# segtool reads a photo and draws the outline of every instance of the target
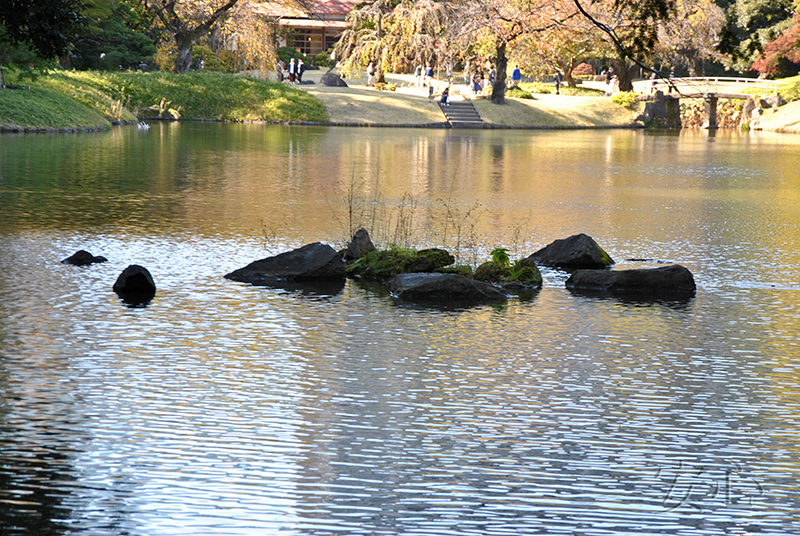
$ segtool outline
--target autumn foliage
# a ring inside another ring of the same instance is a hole
[[[774,75],[779,74],[780,62],[784,59],[794,63],[800,63],[800,14],[796,13],[792,20],[792,25],[781,36],[770,42],[764,48],[763,53],[758,60],[753,63],[752,69],[764,75]]]

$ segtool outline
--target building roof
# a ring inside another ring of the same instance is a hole
[[[287,18],[292,19],[340,20],[344,20],[349,13],[357,6],[364,3],[364,0],[316,0],[308,3],[304,8],[302,4],[297,7],[293,7],[274,2],[269,2],[261,3],[256,9],[263,14],[281,19]]]

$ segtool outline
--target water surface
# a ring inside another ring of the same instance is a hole
[[[696,133],[469,131],[276,127],[248,125],[156,124],[147,132],[122,127],[102,134],[0,137],[0,524],[3,534],[588,534],[793,534],[800,531],[798,491],[800,279],[798,252],[800,156],[796,137]],[[579,231],[592,235],[624,269],[678,262],[694,272],[699,292],[689,301],[630,302],[573,295],[564,288],[565,272],[546,270],[543,290],[500,306],[448,311],[395,305],[385,289],[351,281],[327,293],[286,291],[231,282],[221,276],[254,260],[317,240],[342,246],[353,226],[368,224],[378,242],[447,247],[465,262],[485,260],[493,247],[505,246],[516,258]],[[134,262],[148,267],[159,286],[154,300],[145,308],[127,308],[110,289],[120,271]],[[59,264],[79,248],[108,257],[109,263],[81,268]]]

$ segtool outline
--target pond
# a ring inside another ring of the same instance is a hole
[[[3,534],[181,535],[186,534],[584,534],[795,534],[800,532],[800,243],[800,138],[779,135],[694,132],[428,130],[168,123],[85,135],[0,136],[0,526]],[[541,291],[512,297],[506,305],[447,310],[396,305],[384,287],[353,281],[333,289],[296,291],[252,286],[223,279],[224,274],[258,259],[320,240],[341,248],[358,225],[367,225],[378,244],[446,247],[466,263],[482,262],[500,245],[515,259],[580,231],[592,236],[624,269],[678,263],[692,270],[699,289],[691,300],[635,302],[577,295],[565,289],[566,272],[545,269]],[[147,307],[127,307],[111,289],[118,274],[131,263],[148,267],[159,290]],[[110,261],[79,268],[59,262],[81,248]]]

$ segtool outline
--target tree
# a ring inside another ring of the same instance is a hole
[[[675,0],[602,0],[592,3],[582,0],[573,0],[580,13],[605,33],[616,54],[615,70],[618,77],[620,90],[630,92],[633,88],[633,78],[640,68],[653,70],[644,63],[651,57],[656,46],[659,24],[667,19],[675,13]]]
[[[781,69],[783,60],[794,63],[800,63],[800,14],[795,14],[792,20],[792,24],[782,35],[765,45],[763,53],[752,65],[752,69],[756,70],[763,75],[776,75],[781,74]]]
[[[112,2],[98,0],[86,10],[86,17],[89,22],[74,43],[69,65],[79,69],[117,69],[119,65],[128,68],[150,60],[156,52],[156,47],[146,31],[153,21],[147,19],[146,14],[137,0],[121,0]],[[66,65],[62,59],[62,64]]]
[[[577,14],[572,7],[567,11],[562,11],[565,4],[548,0],[454,0],[454,17],[451,22],[450,29],[455,45],[466,51],[476,43],[482,43],[493,50],[497,75],[492,88],[491,101],[496,104],[504,104],[508,55],[512,47],[524,37],[543,32]]]
[[[579,64],[593,59],[607,57],[614,52],[599,30],[587,18],[580,16],[572,16],[538,34],[530,34],[522,38],[520,43],[515,46],[511,56],[527,73],[534,73],[540,76],[552,76],[557,69],[563,74],[565,83],[571,87],[578,85],[573,78],[573,71]],[[563,0],[567,5],[562,9],[566,14],[572,4],[571,0]]]
[[[735,0],[730,2],[726,10],[727,23],[720,40],[719,50],[726,55],[724,63],[727,67],[742,72],[750,70],[754,62],[760,58],[766,45],[778,38],[791,27],[794,10],[794,0]]]
[[[82,0],[0,0],[0,66],[7,52],[6,46],[28,45],[39,58],[46,60],[52,59],[64,54],[85,21],[81,13],[84,6]]]
[[[175,73],[187,73],[191,67],[192,57],[192,46],[199,37],[208,35],[212,28],[222,19],[228,16],[230,12],[240,0],[150,0],[144,0],[148,9],[152,10],[160,22],[172,38],[177,49],[177,55],[174,68]]]
[[[700,76],[703,72],[704,62],[708,60],[721,60],[722,56],[717,49],[725,24],[725,17],[724,10],[715,4],[713,0],[677,0],[675,16],[664,21],[659,25],[658,34],[659,54],[664,56],[671,64],[679,63],[687,66],[690,76]]]
[[[435,61],[438,44],[443,44],[451,16],[448,4],[431,0],[403,0],[396,4],[391,0],[379,0],[352,11],[348,18],[352,27],[344,31],[335,49],[336,56],[339,60],[341,69],[347,73],[357,72],[371,62],[375,62],[378,72],[378,81],[383,81],[383,74],[390,70],[403,70],[412,64]]]

